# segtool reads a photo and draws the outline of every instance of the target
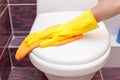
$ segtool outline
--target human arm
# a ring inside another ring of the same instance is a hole
[[[97,21],[98,22],[108,19],[118,14],[120,14],[120,0],[101,0],[101,2],[97,5],[91,9],[92,12],[94,16]]]

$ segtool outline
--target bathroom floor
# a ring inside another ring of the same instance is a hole
[[[36,68],[32,67],[17,67],[13,68],[9,76],[9,79],[7,80],[48,80],[43,73],[37,70]]]
[[[44,74],[40,71],[33,67],[14,67],[14,69],[13,67],[9,76],[8,80],[48,80]],[[120,68],[103,68],[102,70],[98,71],[95,75],[92,80],[120,80]]]
[[[40,71],[39,72],[36,68],[32,67],[14,67],[16,68],[12,68],[12,70],[9,76],[9,79],[7,80],[48,80],[44,74]],[[100,71],[99,73],[98,71],[92,80],[102,80],[100,75]]]
[[[13,67],[9,76],[8,80],[48,80],[44,74],[40,71],[33,67],[14,67],[14,69]],[[92,80],[120,80],[120,69],[118,68],[103,68],[102,70],[97,72],[93,78]]]

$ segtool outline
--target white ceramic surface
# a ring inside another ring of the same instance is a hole
[[[41,48],[39,47],[33,50],[32,52],[37,56],[42,59],[52,63],[59,64],[66,64],[70,65],[77,64],[82,64],[87,63],[93,61],[97,59],[103,55],[105,55],[104,54],[108,48],[110,42],[109,37],[109,35],[105,26],[102,22],[100,23],[99,24],[99,28],[84,34],[83,38],[72,42],[68,44],[60,46],[54,47]],[[38,15],[35,21],[31,30],[31,33],[33,33],[37,31],[39,31],[46,28],[46,27],[50,27],[49,26],[61,23],[64,23],[71,20],[81,14],[79,13],[81,12],[57,12],[53,13],[49,13],[43,14]]]
[[[31,52],[29,56],[31,61],[35,67],[42,71],[46,74],[50,74],[51,75],[56,76],[56,78],[60,77],[64,77],[67,79],[65,80],[69,80],[68,78],[72,77],[77,78],[81,76],[90,75],[88,74],[93,74],[98,70],[100,69],[105,65],[109,58],[110,52],[110,44],[109,35],[104,24],[101,21],[99,24],[99,28],[90,32],[84,34],[84,37],[81,39],[70,43],[62,46],[56,47],[41,48],[39,47],[35,49]],[[60,23],[64,23],[74,18],[80,14],[82,12],[57,12],[53,13],[49,13],[41,14],[37,16],[35,21],[30,32],[33,33],[42,29],[44,29],[48,27],[49,26]],[[84,80],[86,79],[82,79],[80,80]],[[73,80],[75,80],[74,78]]]

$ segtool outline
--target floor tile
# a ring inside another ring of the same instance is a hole
[[[120,80],[120,68],[103,68],[102,71],[103,76],[104,80]]]
[[[36,69],[37,68],[31,67],[14,67],[16,68],[12,68],[14,69],[12,70],[8,79],[9,80],[47,80],[46,76],[41,72]]]
[[[96,72],[96,73],[93,78],[92,80],[102,80],[101,77],[100,71]]]
[[[8,79],[9,80],[48,80],[44,74],[42,73],[44,72],[42,72],[37,69],[33,67],[16,67],[14,68],[13,68]],[[100,73],[99,71],[98,71],[92,80],[101,80]]]

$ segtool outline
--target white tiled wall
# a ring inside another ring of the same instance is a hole
[[[118,30],[120,27],[120,15],[116,15],[118,16],[115,16],[109,19],[104,21],[105,25],[106,23],[107,29],[108,29],[111,36],[115,36],[118,32]]]
[[[106,67],[116,67],[120,68],[120,47],[113,47],[112,46],[111,51],[110,55],[111,53],[109,61],[108,62],[105,66]]]
[[[119,63],[120,59],[120,43],[119,45],[116,41],[118,30],[120,27],[120,14],[118,15],[117,15],[111,18],[104,21],[105,24],[108,30],[111,37],[111,48],[112,46],[111,51],[111,56],[108,62],[105,66],[106,67],[120,67],[120,61]]]
[[[98,3],[98,0],[37,0],[38,5],[37,3],[38,7],[37,5],[37,13],[49,12],[54,11],[67,11],[71,10],[76,11],[76,10],[81,11],[89,9],[94,6]]]

